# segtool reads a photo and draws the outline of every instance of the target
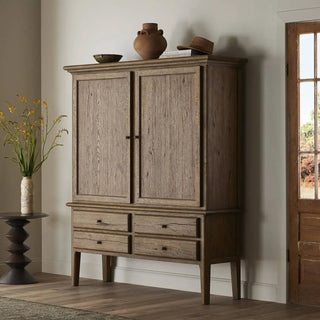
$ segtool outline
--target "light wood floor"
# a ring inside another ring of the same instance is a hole
[[[95,280],[81,279],[79,287],[71,287],[70,277],[43,273],[35,275],[40,282],[32,285],[0,285],[0,296],[36,302],[88,310],[130,317],[140,320],[154,320],[163,319],[168,320],[177,319],[181,320],[198,319],[205,320],[209,319],[220,320],[252,320],[261,319],[265,320],[306,319],[320,319],[320,308],[280,304],[250,300],[233,301],[230,297],[211,296],[211,305],[203,306],[200,302],[200,294],[180,291],[125,284],[117,283],[105,283]]]

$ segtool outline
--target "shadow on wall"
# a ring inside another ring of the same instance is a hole
[[[262,65],[264,58],[264,52],[257,52],[248,54],[241,43],[248,43],[248,38],[238,38],[231,36],[220,37],[215,46],[222,49],[214,50],[214,54],[223,56],[244,57],[249,60],[244,70],[245,87],[244,90],[244,148],[244,164],[244,199],[245,203],[244,208],[244,216],[242,228],[242,234],[244,234],[243,247],[243,256],[245,268],[244,273],[244,298],[252,298],[253,287],[256,283],[257,263],[261,258],[261,226],[264,219],[262,208],[262,147],[263,143],[262,138],[262,98],[263,94],[262,89]]]
[[[241,45],[241,43],[248,43],[248,39],[244,37],[240,38],[240,39],[236,37],[232,36],[223,36],[219,38],[217,42],[215,42],[214,53],[215,54],[220,56],[241,57],[248,58],[246,52],[246,50]],[[249,64],[251,60],[252,59],[249,59]],[[217,47],[219,49],[215,50]]]

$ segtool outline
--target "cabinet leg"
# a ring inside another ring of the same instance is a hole
[[[231,262],[231,271],[232,285],[233,299],[238,300],[241,298],[240,276],[240,259],[238,259],[236,260]]]
[[[72,254],[73,255],[72,260],[72,284],[73,286],[77,286],[79,285],[79,281],[80,265],[81,252],[73,251]]]
[[[205,306],[206,305],[210,304],[210,277],[211,265],[207,263],[201,263],[200,268],[201,288],[201,292],[202,302]]]
[[[103,281],[106,282],[112,282],[113,280],[113,272],[112,257],[107,255],[102,255],[102,263]]]

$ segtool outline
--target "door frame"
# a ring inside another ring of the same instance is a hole
[[[287,128],[287,172],[288,176],[287,197],[287,205],[288,251],[288,301],[294,303],[303,303],[303,299],[299,293],[300,262],[299,257],[299,249],[298,245],[300,224],[299,213],[315,210],[317,205],[313,201],[319,201],[319,198],[310,200],[304,199],[299,199],[299,155],[300,149],[299,132],[300,124],[299,83],[298,79],[299,59],[298,55],[299,45],[297,39],[300,34],[309,33],[320,32],[319,21],[308,22],[295,22],[286,24],[286,70],[287,74],[286,85]],[[316,22],[319,31],[314,30]],[[314,73],[314,82],[318,78]],[[317,66],[315,62],[315,71]],[[315,54],[317,53],[315,47]]]

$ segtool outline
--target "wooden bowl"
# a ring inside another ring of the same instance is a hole
[[[119,62],[122,57],[122,55],[114,54],[97,54],[93,56],[98,63],[102,63]]]

